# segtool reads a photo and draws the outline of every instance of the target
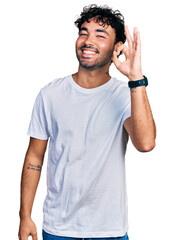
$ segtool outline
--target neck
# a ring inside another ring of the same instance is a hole
[[[110,80],[111,76],[109,74],[109,67],[106,67],[90,71],[79,66],[78,72],[72,75],[74,81],[82,87],[87,88],[94,88],[99,86],[102,85]]]

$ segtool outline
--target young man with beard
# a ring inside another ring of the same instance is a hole
[[[40,176],[45,151],[49,140],[47,179],[48,192],[44,204],[43,239],[78,238],[105,238],[128,239],[127,197],[125,180],[125,153],[129,135],[134,146],[140,151],[144,152],[152,150],[155,145],[156,129],[146,91],[147,79],[142,73],[141,62],[141,46],[140,35],[136,27],[134,28],[133,39],[130,34],[128,28],[124,26],[124,19],[119,11],[114,11],[106,6],[102,7],[93,5],[84,8],[79,19],[75,23],[79,30],[79,34],[76,44],[76,53],[79,63],[78,73],[55,80],[40,90],[35,102],[28,132],[30,140],[24,163],[21,186],[21,199],[20,218],[19,239],[26,240],[30,234],[36,240],[37,236],[36,226],[30,217],[34,198]],[[112,61],[118,70],[128,78],[129,85],[110,76],[109,68]],[[123,52],[127,60],[121,62],[118,57]],[[124,44],[127,38],[128,49]]]

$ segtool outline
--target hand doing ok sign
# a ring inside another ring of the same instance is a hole
[[[141,66],[141,45],[140,34],[136,27],[134,28],[133,35],[133,40],[129,32],[128,26],[125,26],[125,33],[128,44],[128,48],[126,45],[122,44],[118,45],[116,43],[116,47],[113,53],[112,61],[113,61],[117,69],[123,74],[129,78],[129,80],[137,80],[143,78],[143,76]],[[124,53],[126,59],[124,60],[126,61],[121,62],[117,56],[119,55],[121,51]]]

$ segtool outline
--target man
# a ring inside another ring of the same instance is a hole
[[[63,78],[57,79],[42,88],[36,99],[28,132],[30,140],[24,163],[22,176],[19,239],[26,240],[30,234],[34,240],[38,239],[36,227],[31,218],[31,214],[33,202],[40,176],[45,151],[49,140],[48,166],[47,175],[48,192],[44,204],[43,239],[58,239],[62,237],[75,238],[105,238],[114,237],[118,239],[128,239],[127,198],[125,180],[125,153],[129,135],[134,146],[141,152],[151,151],[155,145],[156,129],[146,91],[147,79],[142,73],[141,62],[141,50],[140,33],[134,27],[133,40],[129,32],[128,27],[124,27],[124,19],[119,11],[114,11],[106,6],[102,7],[93,5],[84,8],[79,19],[75,23],[79,30],[79,34],[76,44],[76,52],[79,63],[78,73]],[[110,76],[109,69],[112,61],[118,70],[128,78],[129,85]],[[120,53],[124,53],[126,59],[123,63],[119,59]],[[124,44],[127,38],[128,49]]]

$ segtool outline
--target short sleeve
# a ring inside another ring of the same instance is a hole
[[[128,118],[131,117],[131,103],[129,102],[125,108],[123,112],[123,114],[122,121],[124,125],[124,121]]]
[[[124,121],[128,118],[131,117],[131,99],[130,92],[129,88],[125,88],[124,93],[124,99],[123,104],[124,102],[124,108],[122,116],[122,122],[124,125]]]
[[[44,106],[44,103],[41,91],[40,91],[36,99],[34,104],[33,109],[29,126],[27,134],[32,137],[43,140],[47,140],[49,138],[49,134],[47,120],[47,112]]]

